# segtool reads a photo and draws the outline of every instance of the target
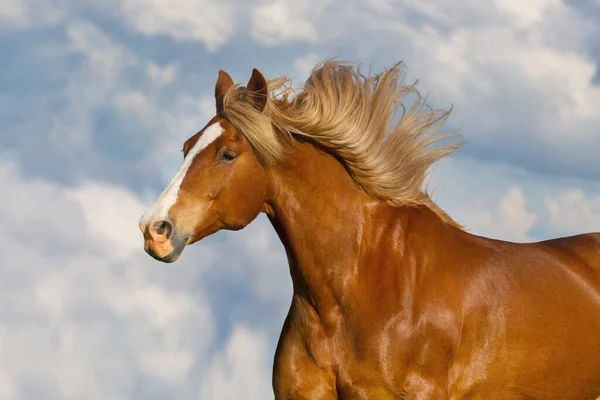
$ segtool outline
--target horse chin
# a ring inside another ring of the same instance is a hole
[[[168,254],[162,257],[153,252],[152,249],[145,249],[148,254],[155,259],[162,262],[168,263],[172,263],[178,260],[188,242],[189,237],[178,237],[174,235],[170,240],[173,250]]]

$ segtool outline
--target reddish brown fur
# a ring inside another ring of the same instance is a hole
[[[198,156],[184,181],[179,199],[169,213],[176,230],[191,234],[190,244],[220,229],[241,229],[262,211],[266,212],[285,248],[289,261],[294,293],[275,356],[273,384],[276,399],[593,399],[600,395],[600,234],[593,233],[523,245],[475,236],[445,222],[427,207],[397,207],[373,199],[361,191],[338,160],[307,142],[291,139],[285,142],[286,156],[282,163],[272,168],[259,161],[244,136],[219,115],[211,123],[220,122],[227,132]],[[237,158],[231,165],[218,161],[218,153],[227,147],[236,150]],[[217,101],[232,80],[221,73],[216,88]],[[254,73],[248,86],[260,88],[261,75]]]

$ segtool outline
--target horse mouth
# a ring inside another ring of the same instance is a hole
[[[188,242],[189,236],[185,237],[179,238],[174,235],[170,240],[173,248],[172,252],[167,255],[162,257],[157,254],[150,248],[145,248],[146,253],[156,260],[167,263],[172,263],[178,260]]]

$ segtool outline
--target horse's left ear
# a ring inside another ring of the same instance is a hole
[[[225,93],[235,84],[229,74],[220,69],[217,81],[215,87],[215,92],[216,108],[217,114],[222,112],[224,106],[223,101]]]
[[[258,111],[262,112],[264,109],[267,102],[268,96],[268,85],[267,81],[260,71],[254,68],[250,79],[247,85],[247,92],[250,99],[253,103]]]

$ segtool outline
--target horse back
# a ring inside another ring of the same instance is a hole
[[[583,278],[590,282],[595,287],[597,291],[600,291],[600,232],[593,232],[548,240],[537,243],[545,247],[557,257],[561,258],[568,267]]]

